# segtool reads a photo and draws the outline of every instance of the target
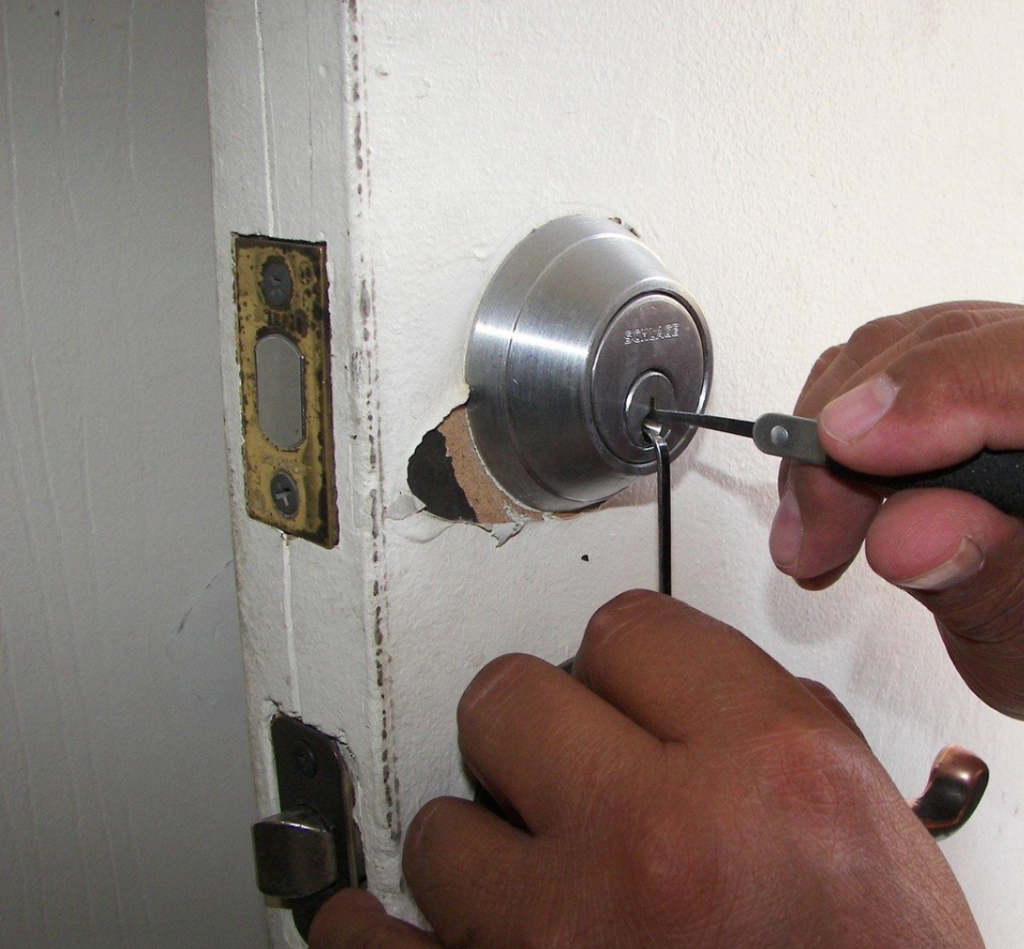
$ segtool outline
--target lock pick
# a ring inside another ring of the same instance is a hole
[[[764,453],[805,463],[827,466],[831,460],[822,447],[818,435],[818,425],[817,420],[779,413],[767,413],[752,421],[747,421],[725,417],[654,408],[648,417],[658,422],[668,424],[681,422],[688,425],[751,438],[758,449]]]
[[[761,453],[826,468],[833,474],[846,480],[875,487],[883,494],[914,488],[943,488],[963,491],[981,498],[1007,514],[1024,518],[1024,451],[982,451],[964,462],[941,469],[900,476],[872,474],[851,469],[829,456],[821,446],[817,420],[779,413],[767,413],[751,421],[654,407],[648,415],[643,430],[656,451],[659,480],[658,500],[659,516],[660,590],[671,594],[671,541],[670,530],[669,453],[663,426],[682,424],[750,438]]]
[[[799,462],[825,467],[839,477],[878,488],[891,493],[899,490],[936,487],[958,490],[980,497],[1007,514],[1024,518],[1024,450],[1000,451],[984,450],[964,462],[940,469],[905,475],[884,475],[861,472],[841,464],[826,453],[820,443],[817,420],[779,413],[764,414],[751,421],[673,410],[654,408],[647,418],[661,424],[679,423],[748,437],[763,453]]]

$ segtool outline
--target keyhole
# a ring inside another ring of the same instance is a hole
[[[661,437],[664,434],[663,425],[653,417],[656,410],[656,400],[653,395],[649,401],[649,413],[643,423],[643,431],[645,436],[649,439],[653,436]]]
[[[675,392],[670,380],[663,374],[655,370],[647,370],[636,379],[629,391],[624,408],[625,435],[635,447],[648,451],[652,450],[650,432],[664,438],[669,438],[667,426],[654,420],[651,415],[656,405],[670,406],[674,403]]]

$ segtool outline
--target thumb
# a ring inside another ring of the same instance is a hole
[[[879,575],[911,593],[933,613],[951,659],[970,688],[989,705],[1015,718],[1024,718],[1024,521],[1006,516],[979,498],[957,491],[928,489],[902,492],[886,501],[868,531],[864,546],[868,562]]]
[[[1024,318],[1017,317],[925,339],[892,361],[885,370],[831,401],[819,414],[820,434],[826,452],[855,470],[881,474],[906,474],[945,467],[966,460],[983,449],[1004,450],[1024,447],[1024,343]]]

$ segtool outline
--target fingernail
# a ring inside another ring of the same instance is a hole
[[[951,558],[942,564],[913,578],[899,583],[901,587],[912,590],[932,592],[946,590],[975,576],[984,566],[984,554],[975,542],[970,537],[964,537],[958,549]]]
[[[802,543],[803,527],[797,502],[793,492],[790,487],[783,496],[773,522],[769,540],[769,549],[773,560],[778,567],[783,568],[793,565],[799,556]]]
[[[822,410],[819,417],[819,426],[836,440],[846,443],[859,439],[872,429],[891,407],[899,390],[893,380],[886,373],[874,377],[828,403]]]

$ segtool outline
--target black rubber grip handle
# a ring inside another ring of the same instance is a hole
[[[845,479],[874,486],[892,492],[913,488],[946,488],[963,491],[978,496],[1009,515],[1024,517],[1024,451],[991,451],[985,450],[966,462],[943,469],[906,476],[886,476],[866,474],[846,467],[830,458],[827,466],[832,472]]]

